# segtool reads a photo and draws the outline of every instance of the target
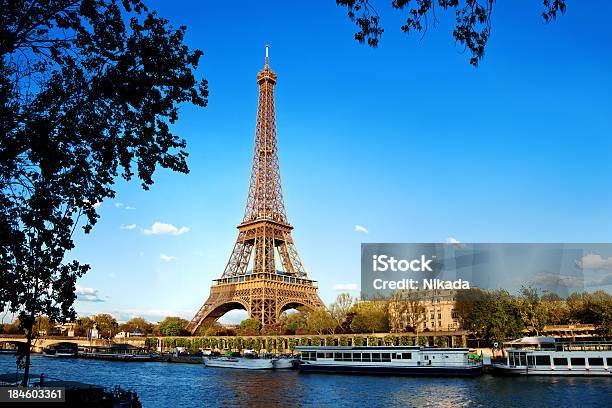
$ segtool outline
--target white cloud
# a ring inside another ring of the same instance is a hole
[[[102,202],[98,201],[96,202],[91,206],[96,209],[97,208],[102,204]],[[88,203],[91,202],[87,199],[84,199],[83,201],[84,203]]]
[[[75,291],[78,300],[88,302],[105,302],[98,294],[98,290],[93,288],[83,287],[77,285]]]
[[[345,284],[335,284],[332,288],[336,291],[358,291],[359,289],[357,284],[355,283],[349,283]]]
[[[120,208],[124,205],[120,202],[117,202],[114,204],[116,208]]]
[[[127,230],[131,230],[136,228],[138,226],[135,224],[122,224],[120,227],[120,229]]]
[[[193,317],[194,311],[192,310],[176,310],[154,309],[133,309],[111,310],[100,309],[93,311],[93,310],[78,312],[79,317],[90,316],[100,313],[109,313],[120,323],[125,322],[136,317],[141,317],[150,322],[155,323],[162,321],[165,317],[176,316],[189,320]]]
[[[607,269],[612,270],[612,257],[604,258],[598,254],[590,254],[583,256],[580,260],[576,261],[576,266],[581,269]]]
[[[176,259],[175,257],[164,254],[161,254],[160,257],[160,259],[166,262],[170,262]]]
[[[583,278],[579,276],[565,276],[553,273],[547,272],[539,272],[535,277],[533,282],[537,285],[542,285],[555,287],[558,286],[568,288],[582,288],[585,282]]]
[[[125,209],[128,210],[136,210],[136,208],[131,206],[125,206]]]
[[[229,311],[220,318],[219,321],[220,324],[238,324],[244,319],[248,318],[248,313],[244,310],[239,309],[235,309]]]
[[[369,233],[368,229],[361,225],[355,225],[354,228],[355,231],[358,232],[365,233],[365,234]]]
[[[449,236],[446,240],[446,243],[456,248],[463,248],[466,246],[457,239]]]
[[[145,229],[144,232],[145,235],[159,235],[163,234],[180,235],[189,232],[189,228],[185,226],[178,228],[172,224],[168,224],[159,222],[155,222],[150,229]]]

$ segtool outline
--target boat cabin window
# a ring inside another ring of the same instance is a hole
[[[607,364],[609,368],[612,367],[612,358],[610,357],[608,357],[607,360]]]
[[[535,359],[533,355],[528,355],[527,358],[527,365],[530,366],[535,366]]]
[[[571,364],[574,366],[584,366],[585,364],[585,359],[583,358],[571,358]]]
[[[318,352],[316,354],[317,359],[318,358],[325,358],[325,357],[324,353]]]
[[[591,366],[602,366],[604,365],[603,360],[603,358],[590,358],[588,359],[590,367]]]
[[[536,355],[536,365],[541,366],[550,366],[551,362],[550,360],[550,356],[546,355],[541,355],[543,356],[538,355],[537,357]]]
[[[380,353],[372,353],[372,361],[375,362],[380,362],[381,360],[381,358]]]
[[[389,362],[391,361],[391,357],[390,353],[382,353],[381,361],[384,362]]]
[[[370,362],[371,360],[371,354],[369,353],[362,353],[362,361],[365,362]]]
[[[353,361],[357,361],[360,362],[361,360],[361,353],[353,353],[352,355],[352,359]]]
[[[554,358],[553,361],[555,366],[566,366],[568,365],[567,358]]]
[[[352,361],[352,357],[351,354],[353,353],[343,353],[343,361]]]
[[[412,353],[402,353],[402,359],[407,360],[412,358]]]
[[[342,353],[334,353],[334,360],[337,361],[342,361]]]
[[[325,358],[330,359],[334,358],[333,353],[325,353]]]
[[[316,361],[316,352],[311,352],[305,351],[301,353],[301,360],[308,361]]]

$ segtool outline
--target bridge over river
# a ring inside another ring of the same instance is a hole
[[[144,347],[145,343],[145,337],[130,337],[121,339],[117,339],[117,341],[105,339],[89,339],[85,337],[48,336],[43,336],[33,340],[32,351],[37,352],[42,352],[43,349],[51,345],[61,343],[71,343],[76,344],[79,346],[108,346],[119,343],[140,347]],[[19,347],[25,346],[26,340],[24,336],[14,335],[0,335],[0,348],[4,348],[4,344],[13,344]]]

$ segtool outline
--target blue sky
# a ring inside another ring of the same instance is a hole
[[[469,55],[453,44],[451,14],[443,15],[437,29],[429,31],[423,40],[400,32],[401,14],[386,7],[390,1],[376,1],[386,31],[377,50],[354,42],[354,26],[333,0],[310,2],[251,2],[231,3],[202,1],[148,2],[176,26],[186,25],[188,45],[205,51],[197,74],[208,79],[211,91],[208,108],[184,107],[175,131],[188,141],[190,175],[160,171],[150,192],[140,191],[138,183],[119,183],[117,200],[100,204],[101,219],[91,235],[77,237],[75,256],[93,267],[78,283],[81,295],[75,309],[82,314],[111,312],[122,321],[134,315],[156,320],[168,314],[190,318],[208,295],[211,280],[221,275],[237,234],[236,225],[241,221],[248,187],[257,103],[256,73],[263,66],[264,44],[269,43],[271,67],[277,72],[276,105],[282,180],[287,210],[298,249],[311,278],[318,280],[322,298],[327,304],[336,297],[338,285],[359,285],[361,242],[445,242],[450,236],[464,242],[610,242],[612,234],[612,163],[612,36],[609,26],[612,3],[569,1],[567,15],[549,25],[542,24],[540,2],[531,0],[496,2],[493,18],[493,31],[484,60],[476,70],[468,64]],[[145,234],[156,221],[176,226],[175,234]],[[239,320],[245,315],[233,313],[225,321]]]

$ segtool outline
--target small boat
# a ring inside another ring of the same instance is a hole
[[[526,337],[506,343],[505,350],[507,354],[505,363],[492,363],[493,374],[510,375],[544,375],[567,376],[612,376],[612,342],[558,342],[552,337]]]
[[[481,361],[468,358],[471,352],[466,348],[440,348],[413,346],[331,346],[327,347],[311,346],[299,346],[295,348],[300,354],[299,370],[307,372],[370,374],[430,376],[475,376],[482,373],[483,366]]]
[[[229,355],[218,357],[203,356],[203,361],[206,367],[228,368],[257,370],[272,369],[274,368],[274,361],[277,359],[271,358],[259,358],[257,354],[251,351],[247,350],[243,356],[236,356],[231,353]]]
[[[143,361],[157,361],[159,357],[159,354],[150,352],[144,348],[136,347],[126,344],[114,344],[110,346],[88,346],[80,347],[78,356],[83,358],[116,361]]]
[[[78,350],[78,346],[76,344],[68,343],[55,344],[48,347],[44,348],[42,352],[44,356],[58,358],[72,358],[77,357]]]
[[[276,369],[292,369],[298,366],[297,365],[298,360],[294,358],[282,356],[278,358],[273,360],[273,368]]]

